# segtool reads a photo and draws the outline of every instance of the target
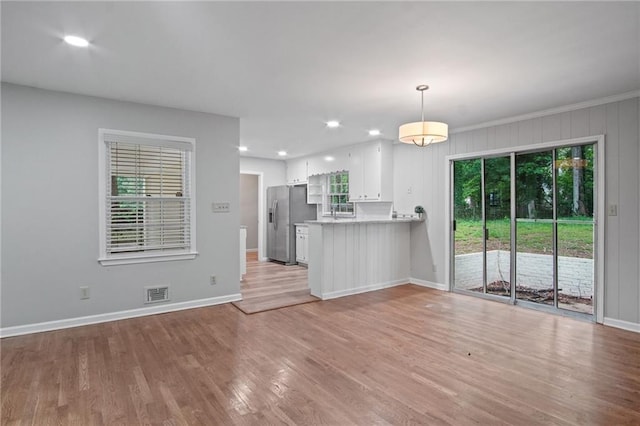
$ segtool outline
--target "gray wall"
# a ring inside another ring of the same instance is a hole
[[[237,150],[239,142],[239,119],[63,93],[6,84],[2,84],[2,264],[2,327],[7,327],[118,311],[143,307],[143,286],[171,284],[171,302],[181,302],[239,293],[239,156]],[[98,263],[98,131],[100,127],[196,138],[196,172],[197,258],[193,260],[104,267]],[[212,214],[211,203],[215,201],[229,201],[232,213]],[[90,286],[91,299],[80,300],[79,286]],[[208,277],[214,273],[219,284],[211,287]]]
[[[640,324],[640,285],[639,281],[640,247],[640,176],[639,172],[640,156],[639,144],[640,98],[626,100],[495,126],[450,135],[449,142],[422,149],[402,144],[394,146],[394,207],[399,212],[409,212],[418,204],[423,205],[428,213],[425,225],[412,227],[412,277],[439,283],[445,283],[445,239],[449,233],[445,217],[445,156],[452,154],[476,152],[601,134],[605,134],[606,160],[606,204],[618,204],[618,216],[605,216],[605,317]]]
[[[247,232],[246,249],[258,249],[258,175],[242,174],[240,176],[240,218],[241,224],[247,226]]]

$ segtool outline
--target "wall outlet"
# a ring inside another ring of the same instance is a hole
[[[434,263],[432,266],[432,272],[435,272],[433,273],[437,272],[437,267]]]
[[[228,202],[216,202],[212,203],[212,212],[217,213],[229,213],[230,211],[230,203]]]
[[[608,207],[608,215],[611,216],[617,216],[617,204],[610,204]]]
[[[210,278],[210,284],[212,285],[216,285],[217,283],[216,277],[215,275],[211,275]]]
[[[88,286],[81,286],[80,289],[80,299],[82,300],[91,298],[90,297],[90,291]]]

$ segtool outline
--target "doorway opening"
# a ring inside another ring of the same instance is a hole
[[[240,173],[240,205],[241,225],[246,227],[247,232],[246,239],[246,250],[248,256],[250,253],[252,258],[258,256],[259,224],[259,181],[260,176],[255,174]]]
[[[240,254],[246,261],[246,273],[241,276],[240,290],[242,297],[241,301],[231,303],[245,314],[251,314],[311,302],[320,301],[317,297],[311,296],[308,286],[308,272],[306,267],[296,265],[288,266],[268,261],[266,246],[267,230],[265,226],[267,222],[266,195],[267,191],[263,184],[264,172],[257,172],[240,170],[240,207],[241,225],[246,227],[247,232],[245,252]]]
[[[602,230],[597,226],[603,207],[601,166],[603,137],[598,137],[513,149],[508,151],[449,157],[451,198],[450,287],[455,291],[574,316],[589,317],[601,321],[601,276]]]

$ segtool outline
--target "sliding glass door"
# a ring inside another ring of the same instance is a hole
[[[555,251],[554,236],[553,163],[553,151],[538,152],[516,155],[516,283],[515,287],[516,299],[546,305],[555,306],[554,274],[554,255]]]
[[[594,285],[595,279],[594,256],[595,230],[594,171],[595,145],[591,144],[557,149],[555,164],[556,173],[557,225],[557,268],[558,308],[591,314],[593,310]]]
[[[511,241],[511,181],[510,177],[511,163],[510,157],[484,158],[484,186],[485,238],[486,293],[501,296],[510,297],[511,293],[510,263]]]
[[[594,276],[594,242],[595,221],[594,178],[595,144],[559,147],[542,151],[512,153],[507,156],[453,160],[453,275],[454,290],[473,293],[517,303],[589,314],[593,314]]]
[[[484,273],[484,233],[482,199],[482,159],[472,159],[454,162],[454,221],[455,231],[454,236],[455,288],[464,290],[485,293]]]
[[[454,162],[454,215],[455,231],[454,236],[455,288],[466,291],[509,297],[511,293],[510,264],[511,230],[510,209],[511,191],[510,176],[511,160],[509,156],[493,158],[464,160]]]

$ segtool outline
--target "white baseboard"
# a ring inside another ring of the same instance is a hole
[[[408,284],[409,280],[405,278],[405,279],[394,280],[386,282],[378,283],[371,285],[364,286],[348,289],[330,292],[328,293],[324,293],[319,297],[323,300],[327,300],[336,298],[368,292],[396,286],[404,284]]]
[[[256,248],[252,248],[254,249],[246,249],[246,252],[251,253],[256,252],[259,250]]]
[[[449,288],[444,284],[428,281],[415,278],[409,278],[409,282],[412,284],[444,291],[449,291]]]
[[[242,300],[241,293],[224,296],[216,297],[183,302],[173,303],[108,313],[53,321],[9,327],[0,328],[0,338],[69,328],[112,321],[170,312],[222,304],[240,300]]]
[[[640,324],[616,319],[612,318],[605,317],[603,323],[604,325],[622,329],[635,332],[640,333]]]

